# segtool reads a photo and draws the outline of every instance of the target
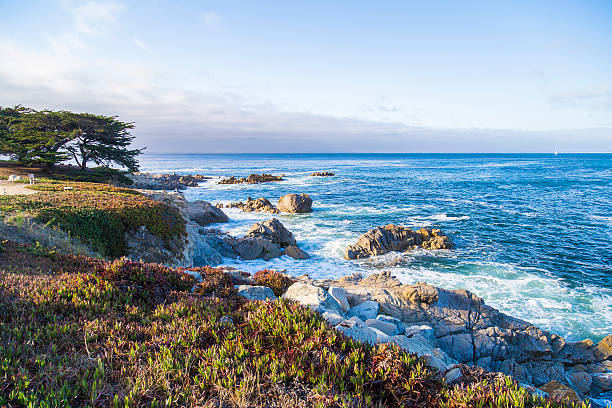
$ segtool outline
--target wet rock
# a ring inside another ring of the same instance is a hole
[[[286,255],[294,259],[307,259],[311,258],[309,254],[298,247],[294,245],[290,245],[284,249],[284,255]]]
[[[276,297],[272,290],[268,287],[264,286],[237,285],[236,285],[235,287],[239,295],[246,298],[250,300],[275,300]]]
[[[539,386],[540,390],[548,394],[552,399],[563,401],[567,403],[580,403],[581,400],[573,389],[566,385],[562,384],[557,381],[550,381],[550,382],[540,387]]]
[[[247,233],[245,237],[264,237],[270,240],[274,244],[283,248],[296,245],[296,241],[292,233],[286,229],[278,219],[274,218],[266,221],[259,222],[253,225]]]
[[[296,282],[288,288],[287,292],[282,296],[284,298],[295,301],[320,313],[329,312],[342,315],[342,307],[329,293],[320,287],[300,282]]]
[[[356,244],[348,247],[345,253],[345,259],[360,259],[383,254],[394,251],[401,252],[418,247],[422,247],[428,249],[450,249],[453,245],[449,238],[438,229],[426,229],[424,228],[414,231],[406,227],[390,224],[385,226],[375,228],[360,236]]]
[[[347,320],[346,320],[335,326],[335,329],[354,339],[365,343],[376,344],[377,334],[367,326],[366,327],[365,323],[356,317],[353,317]]]
[[[592,394],[599,394],[605,392],[612,391],[612,372],[608,372],[606,373],[595,373],[591,376],[592,382]]]
[[[263,196],[255,200],[248,196],[246,203],[238,202],[227,204],[225,208],[238,208],[246,212],[265,212],[273,214],[277,214],[281,212]],[[223,204],[218,204],[217,207],[224,208]]]
[[[263,258],[265,260],[269,260],[283,255],[281,249],[270,240],[270,239],[258,236],[254,237],[247,236],[236,243],[234,249],[243,260],[251,260],[259,258]]]
[[[351,308],[348,312],[348,317],[356,316],[363,321],[370,319],[375,319],[379,312],[379,304],[374,301],[368,300],[356,306]]]
[[[610,359],[612,358],[612,333],[600,341],[594,348],[594,353],[595,357],[598,361]]]
[[[279,200],[277,207],[280,211],[290,213],[308,213],[312,211],[312,199],[306,194],[289,194],[282,196]]]
[[[322,172],[314,172],[310,174],[310,176],[321,177],[330,177],[335,175],[335,173],[326,171]]]
[[[262,175],[256,174],[252,174],[247,177],[240,178],[232,177],[219,181],[218,184],[239,184],[243,183],[250,184],[255,184],[269,182],[279,181],[283,181],[282,176],[275,176],[265,173],[260,174]]]
[[[137,172],[127,176],[132,180],[133,184],[128,187],[134,188],[156,190],[181,190],[190,187],[197,187],[202,182],[211,178],[199,174],[189,175],[165,174],[159,174],[141,173]]]
[[[215,223],[225,223],[229,222],[229,218],[227,216],[221,209],[217,208],[208,202],[201,200],[187,203],[187,211],[189,219],[201,226],[206,226]]]

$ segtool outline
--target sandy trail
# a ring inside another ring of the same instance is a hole
[[[9,182],[4,180],[5,181],[0,181],[0,195],[14,195],[29,194],[33,194],[37,191],[26,188],[27,184]]]

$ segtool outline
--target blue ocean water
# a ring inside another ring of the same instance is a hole
[[[310,260],[294,260],[283,257],[268,262],[226,260],[226,264],[253,272],[265,267],[281,269],[296,275],[307,273],[316,278],[337,277],[357,271],[365,274],[388,269],[405,283],[424,282],[447,288],[466,288],[502,311],[574,340],[590,338],[596,341],[612,332],[612,154],[412,154],[198,154],[194,155],[148,155],[141,159],[142,171],[156,172],[199,173],[216,178],[186,191],[187,198],[226,203],[264,196],[274,203],[285,193],[308,193],[314,200],[314,213],[301,215],[281,215],[277,217],[294,233],[299,244],[313,256]],[[453,251],[415,251],[401,254],[393,253],[372,260],[348,261],[343,259],[344,249],[368,229],[390,223],[401,224],[410,227],[433,226],[441,228],[457,244]],[[244,213],[235,209],[226,209],[232,221],[219,227],[236,235],[244,234],[254,222],[272,217],[266,214]],[[218,185],[218,177],[241,176],[262,172],[285,175],[286,181],[253,185]],[[309,177],[312,171],[334,171],[336,177]]]

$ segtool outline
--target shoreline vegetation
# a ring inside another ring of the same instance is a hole
[[[1,347],[0,405],[15,406],[181,406],[305,406],[338,407],[395,406],[445,407],[527,407],[588,406],[584,401],[612,387],[612,335],[599,342],[571,343],[490,308],[468,291],[448,291],[428,285],[403,285],[389,275],[353,276],[334,281],[314,281],[306,276],[296,277],[265,270],[252,276],[236,270],[212,267],[227,256],[264,257],[301,254],[293,235],[278,222],[256,224],[244,238],[232,237],[210,227],[228,220],[222,210],[207,202],[187,202],[181,192],[163,192],[206,180],[206,176],[142,175],[101,168],[84,172],[69,166],[30,167],[2,161],[0,175],[36,173],[35,195],[0,196],[3,241],[0,245]],[[425,237],[453,246],[439,230],[406,231],[389,225],[358,241],[359,253],[409,249]],[[313,206],[309,196],[293,194],[276,207],[267,201],[247,200],[249,210],[307,212]],[[73,247],[58,238],[40,242],[41,235],[67,235]],[[75,241],[88,250],[73,254]]]

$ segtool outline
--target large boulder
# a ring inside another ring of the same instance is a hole
[[[274,218],[266,221],[259,222],[253,225],[247,233],[245,237],[263,237],[269,239],[272,243],[281,247],[282,249],[292,245],[296,245],[296,241],[292,233],[286,229],[278,219]]]
[[[306,252],[298,247],[294,245],[290,245],[284,249],[283,253],[288,256],[294,259],[309,259],[310,255]]]
[[[279,246],[272,242],[269,238],[260,236],[248,236],[238,241],[233,248],[243,260],[251,260],[259,258],[263,258],[265,260],[269,260],[281,256],[282,252]]]
[[[326,291],[320,287],[301,282],[296,282],[288,288],[287,292],[283,296],[284,298],[295,301],[320,313],[330,312],[341,316],[343,313],[341,305]]]
[[[289,194],[282,196],[279,200],[277,207],[280,211],[290,213],[308,213],[312,211],[312,199],[306,194]]]
[[[345,259],[356,259],[367,258],[371,256],[381,255],[392,251],[403,252],[420,246],[427,249],[450,249],[453,245],[449,238],[438,229],[428,229],[422,228],[416,231],[410,229],[402,226],[390,224],[385,226],[375,228],[360,236],[356,244],[348,247],[345,253]]]
[[[235,287],[237,291],[237,294],[250,300],[275,300],[276,298],[275,294],[269,287],[263,286],[240,285],[236,285]]]
[[[194,202],[187,202],[187,213],[190,220],[201,226],[206,226],[215,223],[225,223],[229,222],[229,219],[225,213],[220,209],[214,206],[210,203],[202,200],[198,200]]]

